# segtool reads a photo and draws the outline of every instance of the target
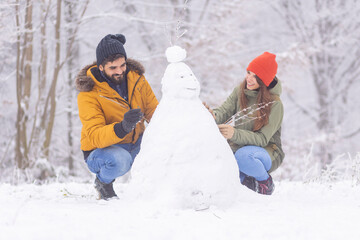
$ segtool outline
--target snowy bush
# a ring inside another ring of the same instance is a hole
[[[291,157],[293,158],[286,157],[282,165],[274,174],[275,179],[280,180],[290,180],[301,181],[305,183],[315,182],[325,184],[329,184],[341,181],[348,181],[354,186],[358,186],[360,183],[360,155],[359,151],[354,157],[349,153],[336,156],[332,162],[322,167],[322,161],[313,154],[313,145],[310,145],[308,150],[302,149],[303,153],[297,157]]]

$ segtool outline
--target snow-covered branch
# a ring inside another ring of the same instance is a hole
[[[265,115],[259,116],[255,116],[255,113],[258,111],[267,107],[269,107],[276,101],[271,101],[273,102],[264,103],[254,104],[246,108],[239,111],[230,117],[224,124],[227,124],[235,127],[238,126],[242,125],[260,118],[265,117]],[[245,122],[243,121],[240,124],[239,121],[241,120],[246,120]]]

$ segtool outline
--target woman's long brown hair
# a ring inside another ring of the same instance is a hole
[[[268,123],[271,108],[271,104],[267,104],[274,100],[267,87],[258,76],[255,75],[256,80],[259,85],[259,90],[258,88],[259,93],[257,97],[256,108],[262,107],[256,111],[255,121],[254,124],[253,131],[257,131],[261,129],[262,127]],[[250,106],[248,106],[248,100],[245,94],[246,84],[246,79],[244,79],[240,86],[239,99],[239,103],[241,110],[245,109]]]

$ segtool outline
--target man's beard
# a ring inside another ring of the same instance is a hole
[[[112,82],[116,84],[120,84],[125,78],[125,71],[121,74],[114,74],[110,76],[104,71],[104,75],[105,75],[107,79],[111,80]]]

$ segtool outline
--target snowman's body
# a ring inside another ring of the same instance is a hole
[[[222,205],[231,203],[235,198],[239,184],[239,174],[236,162],[232,152],[226,141],[219,131],[214,119],[199,99],[200,85],[190,68],[181,61],[184,57],[177,58],[173,55],[168,54],[169,49],[178,53],[179,47],[172,47],[167,50],[167,56],[170,63],[165,72],[162,82],[162,88],[163,96],[143,136],[140,152],[136,158],[132,170],[132,184],[142,185],[141,198],[148,197],[156,201],[178,207],[188,207],[197,209],[211,205]]]

